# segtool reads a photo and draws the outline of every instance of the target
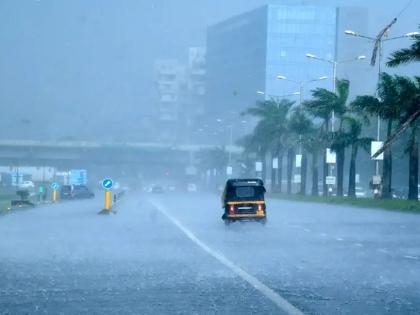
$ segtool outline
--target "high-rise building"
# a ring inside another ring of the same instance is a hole
[[[192,141],[191,135],[196,127],[197,116],[203,115],[206,91],[206,74],[205,49],[201,47],[192,47],[188,49],[188,60],[186,65],[182,64],[176,60],[159,60],[155,62],[154,79],[155,84],[156,120],[156,131],[159,139],[163,141],[172,141],[185,142]]]
[[[184,135],[183,137],[185,141],[189,142],[193,141],[194,135],[200,127],[197,126],[198,118],[204,114],[204,108],[206,93],[206,50],[202,47],[191,47],[188,51],[188,63],[186,69],[184,91],[182,99],[183,103],[182,113],[184,130]]]
[[[184,80],[184,67],[176,60],[157,60],[155,63],[154,73],[155,91],[155,95],[157,122],[158,138],[163,141],[175,141],[177,136],[174,132],[178,125],[180,110],[180,97]]]
[[[322,58],[334,60],[340,57],[337,37],[344,31],[338,28],[345,24],[339,18],[349,19],[349,14],[342,14],[346,9],[324,6],[289,5],[267,5],[229,19],[208,28],[207,39],[207,92],[206,113],[210,116],[217,117],[221,115],[235,117],[246,108],[253,105],[257,100],[274,96],[280,97],[284,95],[299,92],[299,85],[291,81],[276,79],[280,75],[294,81],[308,81],[325,76],[329,79],[305,84],[302,97],[310,97],[310,91],[316,87],[331,88],[333,73],[331,64],[306,58],[306,53],[312,53]],[[294,95],[291,99],[299,101],[299,95]],[[351,13],[354,18],[357,10]],[[257,93],[257,91],[263,92],[265,96]],[[357,48],[353,47],[352,52]]]

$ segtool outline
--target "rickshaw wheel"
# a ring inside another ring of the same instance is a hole
[[[224,219],[224,222],[225,226],[228,226],[232,223],[231,220],[227,219]]]
[[[261,219],[260,218],[260,222],[262,225],[266,225],[267,221],[267,219],[265,218]]]

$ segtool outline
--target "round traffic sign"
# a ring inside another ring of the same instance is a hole
[[[107,190],[112,188],[113,184],[113,183],[112,179],[108,178],[107,178],[103,179],[103,180],[101,184],[104,189],[108,189]]]
[[[54,183],[51,183],[50,187],[52,188],[50,189],[57,190],[59,188],[59,184],[55,182],[53,182]]]

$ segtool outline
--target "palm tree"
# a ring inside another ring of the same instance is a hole
[[[224,147],[215,147],[217,148],[210,149],[200,150],[197,154],[199,165],[202,171],[212,170],[215,169],[219,175],[223,173],[228,163],[228,154]],[[215,178],[215,183],[217,182],[217,178]]]
[[[284,148],[285,150],[284,144],[287,131],[287,118],[290,108],[293,106],[294,102],[284,99],[280,100],[274,99],[257,102],[255,106],[247,109],[243,114],[248,114],[260,118],[253,132],[249,137],[248,141],[248,145],[254,152],[259,150],[259,155],[265,160],[266,155],[270,150],[272,155],[277,156],[279,161],[278,178],[281,187],[281,177],[282,173],[281,164]],[[275,180],[272,183],[272,188],[274,191]],[[264,162],[262,166],[266,166]]]
[[[306,109],[312,116],[323,120],[323,128],[326,135],[329,131],[329,119],[333,111],[339,118],[346,112],[346,105],[349,93],[350,82],[347,80],[343,80],[337,79],[336,84],[336,91],[335,93],[323,88],[318,88],[312,91],[313,100],[303,102]],[[323,195],[326,196],[328,192],[328,188],[325,181],[328,170],[328,166],[326,163],[326,157],[324,153]],[[344,159],[344,152],[339,152],[338,156],[342,159]],[[341,161],[337,160],[337,166],[345,165]],[[324,146],[326,147],[332,143],[327,141]],[[337,187],[342,186],[339,182]]]
[[[379,117],[387,122],[387,138],[390,137],[394,128],[394,124],[400,120],[407,102],[410,98],[409,95],[413,92],[407,93],[407,87],[409,84],[409,79],[404,77],[396,76],[392,76],[386,73],[381,73],[380,80],[378,86],[378,98],[371,96],[359,96],[352,102],[351,107],[354,111],[364,117],[367,122],[371,116],[372,117],[379,115]],[[390,148],[384,153],[382,188],[382,198],[391,198],[392,170],[392,152]]]
[[[409,158],[409,193],[408,198],[414,200],[418,199],[418,165],[419,161],[418,144],[416,134],[419,127],[418,121],[411,124],[411,132],[408,146]],[[395,52],[391,55],[391,57],[387,63],[387,66],[394,67],[411,62],[420,62],[420,35],[417,35],[413,37],[415,42],[408,48],[402,49]],[[412,112],[410,108],[420,108],[420,97],[418,91],[411,107],[410,105],[408,112]],[[418,77],[416,77],[417,87],[418,89],[420,86],[420,82]]]
[[[394,67],[411,62],[417,61],[418,63],[420,60],[420,35],[417,35],[413,36],[414,41],[410,48],[407,48],[396,51],[392,53],[387,63],[387,66],[392,67]]]
[[[301,167],[301,176],[300,189],[299,193],[302,195],[306,194],[307,168],[307,152],[305,143],[307,138],[309,134],[313,132],[313,125],[312,121],[305,112],[303,107],[299,106],[300,107],[295,108],[289,120],[289,128],[291,132],[297,140],[299,144],[300,150],[299,150],[302,156]]]
[[[321,149],[325,146],[326,141],[322,126],[318,125],[312,127],[312,131],[307,135],[303,142],[303,144],[306,149],[311,155],[311,165],[312,181],[311,196],[318,196],[319,194],[318,183],[319,179],[318,160]]]
[[[331,149],[336,152],[337,172],[337,193],[336,191],[337,196],[343,196],[343,190],[344,172],[345,154],[345,150],[348,145],[346,132],[343,129],[343,118],[341,118],[338,130],[334,132],[329,134],[331,145]]]
[[[407,149],[409,156],[409,188],[408,199],[413,200],[418,200],[418,188],[419,180],[418,176],[419,166],[419,152],[418,135],[420,128],[420,122],[417,120],[410,125],[410,134]],[[420,106],[420,77],[415,77],[414,81],[408,78],[400,77],[399,80],[404,92],[402,96],[406,101],[402,104],[404,109],[404,113],[402,119],[404,121],[416,112]]]
[[[355,197],[356,179],[356,160],[359,148],[361,148],[368,151],[372,139],[367,137],[361,137],[362,129],[362,123],[354,117],[346,116],[342,118],[342,128],[344,135],[344,141],[346,146],[351,146],[350,164],[349,171],[348,197]]]

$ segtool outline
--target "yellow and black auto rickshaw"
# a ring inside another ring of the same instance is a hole
[[[264,197],[264,193],[266,192],[263,181],[260,179],[229,179],[226,183],[222,196],[222,207],[225,209],[222,218],[227,225],[233,222],[241,220],[241,221],[246,220],[258,221],[264,224],[266,223],[266,207]]]

